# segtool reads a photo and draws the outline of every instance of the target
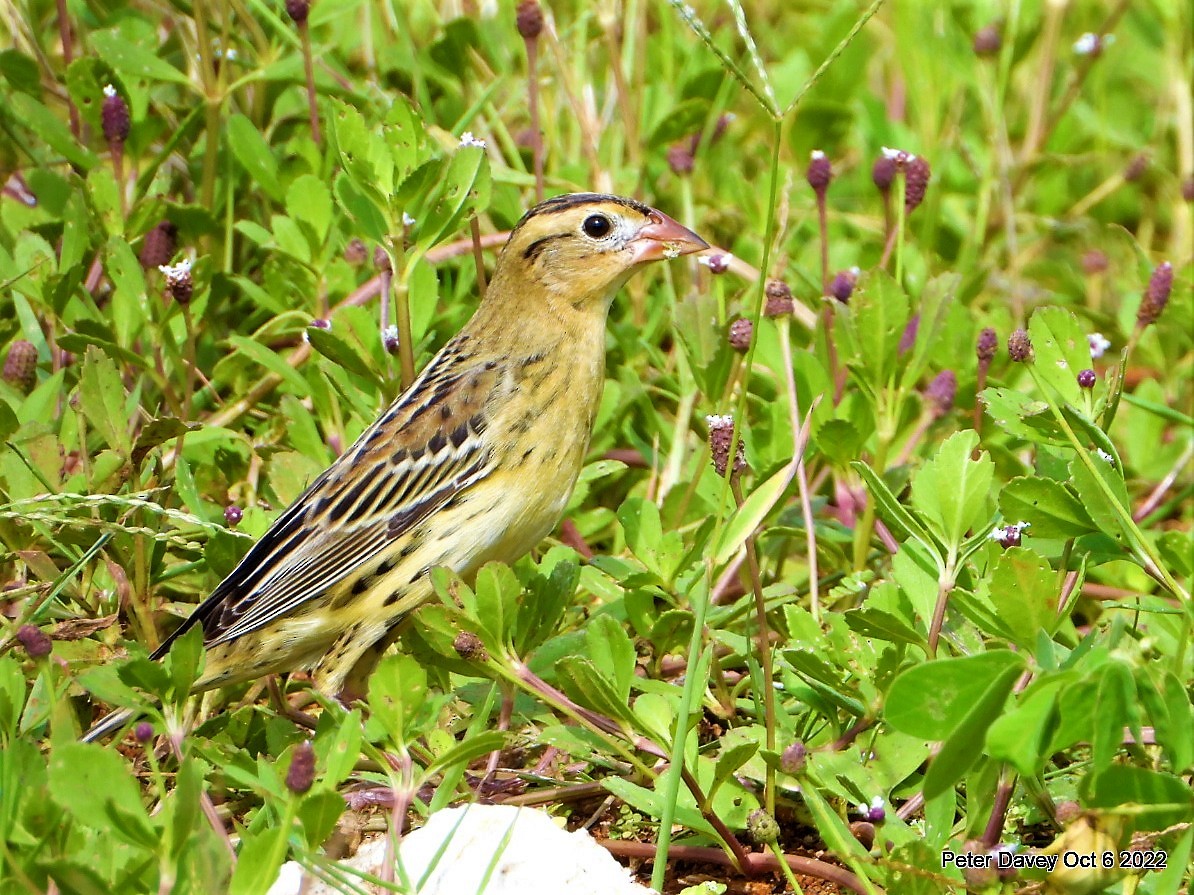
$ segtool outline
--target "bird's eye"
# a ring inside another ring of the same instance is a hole
[[[582,228],[585,234],[594,239],[599,239],[608,235],[611,230],[612,226],[610,219],[604,215],[600,214],[592,214],[585,219],[582,225]]]

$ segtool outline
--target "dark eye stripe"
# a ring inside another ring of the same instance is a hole
[[[561,239],[572,238],[574,234],[568,233],[562,233],[560,234],[554,234],[539,238],[530,244],[523,252],[523,258],[528,261],[534,261],[542,252],[548,243],[554,240]]]

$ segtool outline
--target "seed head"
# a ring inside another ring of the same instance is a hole
[[[886,195],[889,191],[898,169],[896,160],[884,152],[875,161],[872,168],[872,180],[881,193]]]
[[[453,647],[457,654],[466,661],[485,661],[487,657],[487,652],[482,641],[476,634],[466,631],[462,631],[454,638]]]
[[[1181,194],[1183,199],[1188,202],[1194,202],[1194,175],[1181,182]]]
[[[304,25],[307,21],[310,9],[310,0],[285,0],[285,6],[288,14],[295,23],[300,26]]]
[[[666,156],[669,166],[674,173],[682,176],[691,173],[694,167],[694,156],[689,146],[683,143],[676,143],[669,148]]]
[[[734,421],[731,415],[710,415],[705,418],[709,429],[709,441],[712,461],[719,476],[724,477],[726,474],[731,447],[734,441]],[[747,467],[742,439],[738,439],[738,443],[732,470],[736,475]]]
[[[920,320],[920,314],[916,313],[909,319],[903,332],[898,347],[898,351],[901,355],[908,352],[915,344],[917,338]]]
[[[997,542],[1005,549],[1021,546],[1023,532],[1029,527],[1031,523],[1021,522],[1013,523],[1001,528],[997,526],[987,537]]]
[[[393,355],[398,352],[400,344],[398,329],[396,325],[389,325],[382,334],[382,342],[384,350],[389,354]]]
[[[1080,387],[1086,389],[1092,389],[1097,380],[1097,375],[1093,369],[1084,369],[1077,374],[1077,382]]]
[[[849,827],[851,832],[860,844],[868,851],[873,847],[876,833],[875,825],[864,820],[851,822]]]
[[[858,266],[838,272],[833,278],[829,286],[829,294],[844,305],[848,303],[855,288],[860,271]]]
[[[708,268],[711,274],[718,275],[725,273],[729,269],[733,256],[727,253],[716,253],[701,256],[697,259],[698,263],[702,264]]]
[[[794,303],[790,287],[784,281],[777,278],[769,278],[766,284],[765,291],[766,301],[764,311],[765,316],[774,317],[794,313]]]
[[[238,506],[234,504],[230,504],[225,507],[224,516],[226,524],[230,527],[236,527],[243,518],[243,510]]]
[[[313,783],[315,770],[315,755],[313,747],[309,741],[304,740],[295,747],[285,781],[286,786],[293,794],[302,795],[309,791]]]
[[[747,830],[752,839],[758,844],[771,844],[778,841],[780,833],[779,825],[771,815],[762,809],[757,809],[748,815],[747,822]]]
[[[34,659],[39,659],[48,655],[52,649],[52,642],[49,636],[38,627],[31,625],[23,625],[17,631],[17,639],[22,645],[29,656]]]
[[[331,331],[332,327],[331,321],[325,318],[316,318],[311,320],[307,327],[311,328]]]
[[[859,804],[857,809],[864,819],[873,824],[879,824],[883,822],[886,814],[883,800],[881,796],[875,796],[872,800],[869,805]]]
[[[1001,31],[996,24],[989,24],[975,33],[973,44],[973,50],[979,57],[992,56],[998,54],[1002,45]]]
[[[154,735],[153,725],[147,721],[142,721],[135,725],[133,732],[135,740],[139,743],[144,744],[150,741]]]
[[[804,769],[807,763],[807,747],[800,741],[796,741],[787,747],[781,755],[780,762],[781,770],[788,774],[798,774]]]
[[[536,0],[524,0],[516,7],[516,26],[519,33],[526,41],[535,41],[540,35],[544,27],[544,18],[541,6]]]
[[[1157,266],[1150,277],[1143,300],[1137,314],[1137,327],[1143,327],[1155,322],[1163,311],[1169,299],[1172,288],[1174,276],[1171,263],[1167,261]]]
[[[368,249],[363,240],[353,237],[345,247],[344,252],[344,257],[347,262],[355,267],[364,263],[369,257]]]
[[[1105,253],[1097,249],[1085,252],[1082,257],[1081,262],[1084,273],[1088,275],[1094,275],[1107,271],[1109,264],[1109,260]]]
[[[731,323],[728,334],[728,342],[734,350],[743,354],[749,350],[753,335],[753,322],[747,318],[739,318]]]
[[[37,348],[30,342],[19,338],[10,344],[3,368],[3,379],[25,392],[30,391],[36,383],[36,370],[38,357]]]
[[[101,109],[101,119],[103,134],[109,146],[115,151],[122,147],[130,132],[131,122],[129,107],[113,86],[109,84],[104,89],[104,99]]]
[[[193,278],[191,270],[191,263],[188,259],[184,259],[176,265],[160,265],[159,270],[164,274],[166,282],[166,296],[181,305],[189,304],[193,296]]]
[[[989,366],[997,351],[998,337],[994,328],[990,327],[986,327],[980,332],[976,346],[976,355],[981,366]]]
[[[1135,155],[1129,162],[1125,168],[1122,175],[1125,181],[1132,182],[1139,180],[1146,173],[1151,159],[1147,153],[1142,152]]]
[[[925,397],[931,406],[934,417],[939,418],[947,414],[953,407],[958,385],[956,374],[951,370],[947,369],[940,372],[931,382],[925,390]]]
[[[392,273],[392,265],[390,257],[380,245],[375,248],[373,255],[374,264],[378,271],[382,273]]]
[[[904,164],[905,178],[905,204],[906,212],[910,213],[922,203],[931,175],[930,164],[922,156],[913,156]]]
[[[828,187],[833,177],[831,162],[822,150],[814,150],[811,154],[811,160],[806,175],[809,184],[819,198],[824,198]]]
[[[1030,338],[1026,330],[1021,328],[1014,331],[1008,339],[1008,350],[1011,360],[1018,362],[1025,362],[1031,360],[1033,355],[1033,350]]]
[[[143,268],[147,270],[169,264],[177,249],[177,227],[168,220],[162,220],[146,234],[142,244],[139,260]]]

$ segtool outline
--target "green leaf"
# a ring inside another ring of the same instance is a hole
[[[755,488],[735,511],[725,526],[714,554],[714,564],[719,566],[729,561],[747,539],[762,523],[782,497],[791,480],[792,470],[785,466]]]
[[[913,479],[911,494],[912,503],[951,552],[956,552],[965,539],[966,532],[987,518],[986,504],[994,473],[994,463],[984,451],[977,460],[971,460],[971,454],[978,445],[978,435],[972,430],[964,430],[951,435]]]
[[[415,225],[416,254],[421,255],[459,227],[467,215],[483,209],[488,206],[491,186],[490,166],[484,148],[470,146],[458,148],[451,158],[437,190]]]
[[[228,144],[237,160],[253,182],[259,184],[274,201],[282,202],[283,192],[279,179],[279,166],[270,146],[254,124],[244,114],[234,113],[225,122]]]
[[[427,703],[427,673],[413,657],[399,654],[384,657],[371,677],[368,696],[371,718],[382,726],[393,744],[403,749],[420,731],[415,728],[414,722]]]
[[[883,715],[893,728],[910,735],[932,740],[945,740],[962,727],[975,707],[986,697],[1003,689],[1003,681],[1010,676],[1013,681],[1025,664],[1022,656],[1007,650],[995,650],[968,657],[941,659],[908,668],[896,677],[889,691]]]
[[[615,681],[603,675],[589,659],[579,656],[568,656],[559,661],[556,669],[565,692],[577,702],[610,718],[627,723],[633,723],[634,717],[625,699],[621,694]]]
[[[334,190],[337,200],[346,213],[356,222],[363,238],[375,243],[383,243],[388,239],[389,229],[382,209],[372,196],[361,190],[344,171],[336,176]]]
[[[1078,787],[1086,805],[1091,808],[1101,808],[1130,814],[1137,829],[1157,830],[1194,821],[1194,792],[1184,780],[1171,774],[1128,765],[1112,764],[1094,772],[1083,778]]]
[[[899,540],[913,538],[928,550],[939,568],[944,568],[944,557],[936,540],[919,518],[903,506],[878,474],[863,461],[854,461],[849,466],[858,473],[865,483],[880,516]]]
[[[88,39],[91,47],[101,59],[118,72],[136,79],[169,82],[195,89],[194,85],[187,75],[133,42],[118,30],[112,30],[92,32]]]
[[[825,420],[814,432],[812,442],[816,449],[836,465],[844,465],[858,458],[865,443],[865,439],[855,426],[847,420],[832,418]]]
[[[660,794],[618,777],[606,777],[601,780],[601,785],[611,793],[635,809],[654,818],[662,817],[664,801]],[[683,803],[674,806],[675,823],[717,839],[717,833],[709,823],[704,819],[696,808]]]
[[[90,424],[103,437],[105,444],[127,457],[131,447],[131,438],[128,431],[128,420],[125,413],[125,393],[120,374],[114,362],[97,348],[89,346],[83,360],[79,388],[80,408]]]
[[[1048,403],[1011,389],[991,387],[982,392],[981,399],[986,407],[987,413],[1000,429],[1029,442],[1040,442],[1058,445],[1069,445],[1068,441],[1051,413]]]
[[[1006,520],[1013,522],[1027,521],[1032,526],[1028,533],[1033,537],[1057,539],[1078,537],[1098,530],[1086,509],[1078,498],[1066,485],[1052,479],[1035,476],[1014,478],[1003,487],[999,499],[1000,511]]]
[[[1098,669],[1097,684],[1094,703],[1090,706],[1093,725],[1091,744],[1091,753],[1095,770],[1107,767],[1121,747],[1125,729],[1132,731],[1139,742],[1139,720],[1136,688],[1130,668],[1124,661],[1113,657]]]
[[[649,147],[656,148],[676,141],[701,131],[703,125],[709,114],[709,102],[703,99],[688,99],[680,102],[654,127],[648,140]]]
[[[86,148],[78,143],[66,124],[37,100],[25,93],[11,93],[4,98],[11,118],[32,131],[45,142],[47,146],[70,163],[86,171],[98,165],[98,158]]]
[[[1009,762],[1020,774],[1031,775],[1040,773],[1051,756],[1049,749],[1053,733],[1058,723],[1057,697],[1059,688],[1069,680],[1069,676],[1059,675],[1033,684],[1020,698],[1019,704],[1002,715],[992,723],[987,733],[984,753],[994,759]]]
[[[620,624],[611,615],[603,614],[593,619],[586,629],[587,655],[603,676],[612,683],[621,702],[628,702],[631,684],[635,677],[636,653],[633,643]]]
[[[867,380],[876,391],[885,387],[894,370],[899,344],[910,315],[909,297],[896,281],[883,270],[862,281],[852,297],[848,309],[855,351],[851,366],[863,371]]]
[[[965,716],[944,742],[925,775],[924,794],[926,799],[931,799],[949,790],[983,755],[982,746],[988,729],[1000,714],[1024,666],[1016,654],[1004,653],[1016,659],[1006,663],[1006,667],[993,677],[967,708]],[[972,658],[978,659],[992,657],[1002,650]]]
[[[1031,652],[1037,640],[1038,632],[1043,630],[1051,635],[1056,625],[1057,617],[1057,604],[1060,594],[1058,578],[1044,558],[1030,549],[1019,547],[1012,547],[1002,552],[997,559],[990,583],[990,598],[1003,622],[1010,630],[1017,646]]]
[[[1028,327],[1033,346],[1035,369],[1042,380],[1054,389],[1063,402],[1080,407],[1084,401],[1083,390],[1077,385],[1077,376],[1080,371],[1091,367],[1091,356],[1086,334],[1075,315],[1067,309],[1059,306],[1048,306],[1037,309],[1033,314]]]
[[[382,384],[380,376],[356,350],[346,341],[331,331],[313,327],[307,329],[307,338],[314,349],[335,363],[352,373],[366,379],[379,388]]]
[[[111,307],[111,319],[120,344],[132,347],[145,326],[148,317],[146,285],[140,262],[124,238],[114,237],[110,238],[106,247],[107,261],[107,270],[112,280],[114,288]]]
[[[309,848],[316,849],[329,837],[347,807],[344,797],[337,792],[328,790],[312,791],[303,797],[298,809],[298,817],[302,825],[304,837]]]
[[[107,832],[132,845],[155,850],[158,846],[159,834],[142,804],[136,782],[119,754],[94,744],[69,743],[55,747],[50,757],[48,783],[51,797],[82,824]]]
[[[278,825],[242,834],[242,846],[238,855],[236,868],[229,885],[229,895],[265,895],[277,879],[279,870],[287,854],[287,843],[290,830],[283,826]]]
[[[1122,472],[1114,464],[1095,452],[1090,452],[1088,456],[1094,469],[1090,469],[1081,457],[1074,457],[1069,466],[1071,481],[1079,499],[1101,531],[1123,544],[1127,544],[1127,530],[1123,521],[1125,515],[1130,516],[1130,503]]]
[[[331,193],[322,179],[310,174],[303,174],[296,178],[290,185],[286,193],[286,208],[288,216],[310,226],[320,244],[326,239],[331,223],[333,209]]]
[[[307,394],[309,389],[303,377],[283,358],[272,350],[251,338],[237,334],[231,334],[228,338],[229,343],[253,361],[279,376],[296,392],[301,395]]]

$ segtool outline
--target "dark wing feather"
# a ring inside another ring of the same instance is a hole
[[[496,364],[468,362],[456,343],[449,343],[418,379],[328,470],[321,474],[279,518],[216,589],[153,655],[163,656],[174,639],[196,624],[202,624],[208,646],[226,642],[261,628],[317,598],[380,555],[394,539],[400,537],[456,495],[490,474],[493,461],[484,435],[502,387],[502,372]]]

